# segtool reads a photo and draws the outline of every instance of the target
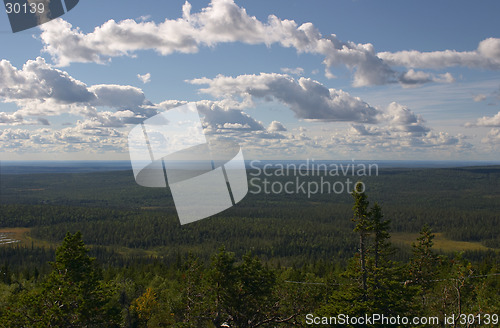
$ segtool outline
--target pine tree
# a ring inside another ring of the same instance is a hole
[[[93,263],[94,259],[88,256],[88,252],[81,238],[81,234],[78,232],[74,234],[67,233],[62,245],[56,251],[56,261],[52,263],[53,270],[43,283],[41,289],[34,289],[20,294],[16,303],[5,319],[9,326],[16,327],[103,327],[118,327],[119,317],[119,309],[111,302],[112,290],[100,281],[99,272]]]
[[[179,268],[179,296],[174,309],[171,309],[175,315],[175,319],[178,324],[182,323],[182,327],[200,327],[204,326],[212,319],[211,315],[215,310],[215,298],[211,292],[209,285],[205,276],[205,269],[199,258],[189,253],[187,257]]]
[[[355,202],[353,208],[354,215],[352,219],[356,224],[354,231],[359,234],[359,251],[361,272],[362,278],[361,287],[364,292],[366,298],[367,286],[367,274],[366,263],[367,251],[366,246],[367,238],[370,233],[371,225],[368,208],[369,203],[366,195],[362,189],[363,187],[361,183],[357,183],[355,189],[352,194]]]
[[[234,267],[236,262],[233,253],[228,253],[225,249],[225,247],[221,247],[216,255],[212,259],[210,274],[211,278],[211,283],[215,297],[215,312],[213,322],[216,327],[220,327],[222,323],[229,319],[230,316],[227,309],[228,305],[231,301],[232,296],[235,292],[237,277],[236,271]]]
[[[381,208],[377,202],[371,209],[369,215],[373,237],[373,241],[368,253],[368,307],[374,313],[381,313],[397,315],[406,313],[409,309],[410,297],[407,293],[401,280],[403,269],[401,265],[390,258],[394,253],[394,249],[390,241],[390,220],[384,220],[384,216]]]
[[[352,194],[355,202],[353,209],[356,225],[354,229],[360,236],[360,246],[359,251],[349,263],[347,270],[341,276],[342,280],[339,287],[335,289],[330,297],[329,304],[319,311],[327,316],[333,313],[341,313],[356,316],[367,314],[382,313],[389,315],[400,315],[409,314],[411,310],[411,295],[402,282],[402,266],[391,259],[394,250],[390,242],[390,220],[385,220],[380,206],[377,203],[369,210],[367,196],[358,189]]]
[[[392,253],[391,245],[389,241],[390,237],[389,229],[391,221],[389,220],[383,220],[384,214],[383,216],[382,210],[378,203],[375,203],[370,213],[371,227],[372,232],[373,230],[374,238],[373,252],[374,260],[374,265],[375,269],[379,268],[380,264],[381,257],[386,257]]]
[[[433,240],[435,237],[428,225],[424,225],[417,240],[417,242],[412,244],[413,255],[409,263],[409,279],[406,285],[418,287],[417,295],[419,296],[422,309],[428,308],[428,295],[435,284],[439,273],[439,258],[434,253],[432,249],[434,244]]]
[[[291,313],[282,313],[290,309],[283,311],[281,301],[275,292],[277,284],[277,279],[274,271],[262,263],[259,258],[248,253],[243,257],[241,262],[237,263],[232,253],[228,253],[223,249],[212,259],[211,284],[215,288],[216,302],[216,315],[213,321],[216,327],[221,327],[221,323],[228,322],[232,328],[246,328],[261,327],[271,324],[292,322],[297,315],[294,308]]]

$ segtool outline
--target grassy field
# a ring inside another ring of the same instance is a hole
[[[30,231],[31,233],[31,228],[20,227],[18,228],[0,228],[0,234],[4,233],[8,235],[11,239],[19,240],[19,242],[14,244],[10,244],[8,245],[32,246],[39,247],[54,248],[60,245],[59,244],[31,237]]]
[[[0,228],[0,234],[5,234],[10,239],[19,240],[20,242],[18,243],[22,244],[26,244],[28,241],[28,234],[30,230],[29,228]]]
[[[60,243],[55,243],[40,239],[31,237],[31,228],[0,228],[0,235],[4,234],[10,239],[19,240],[19,242],[10,244],[0,245],[0,247],[9,245],[10,246],[14,245],[25,246],[31,247],[32,245],[35,247],[53,248],[54,249],[58,247]],[[111,247],[111,246],[106,249],[117,251],[115,252],[121,255],[126,256],[144,257],[142,256],[154,257],[158,256],[158,252],[154,250],[135,249],[121,246],[117,247]],[[89,244],[87,247],[91,249],[93,245]]]
[[[457,241],[448,239],[441,233],[435,233],[434,245],[434,249],[443,252],[475,251],[477,250],[481,251],[490,250],[492,249],[487,247],[478,242],[473,242]],[[418,233],[405,233],[400,232],[396,233],[391,233],[391,241],[396,245],[410,245],[415,242],[419,235]]]

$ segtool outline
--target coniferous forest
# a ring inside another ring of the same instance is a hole
[[[362,177],[366,190],[359,188],[341,195],[317,194],[311,197],[295,194],[249,194],[241,203],[213,217],[184,226],[179,225],[169,190],[141,188],[135,184],[130,172],[58,173],[51,174],[1,175],[0,232],[18,242],[0,245],[0,327],[306,327],[310,326],[387,327],[498,327],[500,311],[500,215],[500,167],[452,169],[383,169],[377,177]]]

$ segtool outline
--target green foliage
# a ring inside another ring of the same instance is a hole
[[[428,294],[433,288],[437,282],[441,273],[439,269],[440,265],[440,260],[434,253],[432,249],[434,236],[429,226],[425,225],[422,229],[416,243],[412,243],[413,255],[408,265],[408,281],[405,283],[410,287],[414,287],[419,298],[417,304],[420,304],[422,310],[430,307]]]
[[[242,202],[214,218],[197,223],[185,229],[179,229],[174,206],[168,189],[139,187],[134,181],[132,171],[68,174],[2,175],[0,214],[0,227],[36,227],[32,232],[34,237],[59,243],[67,231],[82,231],[87,244],[151,249],[162,245],[168,248],[180,246],[185,247],[203,244],[198,250],[209,249],[206,259],[218,248],[217,240],[225,240],[225,244],[239,255],[243,255],[250,246],[259,255],[286,257],[298,253],[306,258],[342,257],[346,261],[351,255],[350,248],[354,243],[349,222],[345,220],[349,215],[353,200],[347,195],[318,194],[309,199],[303,195],[254,195],[249,193]],[[500,234],[494,229],[499,223],[497,214],[500,209],[500,167],[474,167],[453,169],[380,169],[379,176],[363,177],[368,193],[384,205],[384,214],[392,219],[392,229],[396,232],[418,232],[424,224],[431,224],[434,231],[444,233],[449,239],[481,242],[489,247],[497,247],[500,242]],[[291,177],[269,177],[270,181],[287,182]],[[351,244],[339,243],[330,236],[340,236]],[[299,230],[304,231],[306,239],[292,233]],[[317,183],[319,178],[311,176],[303,178]],[[219,229],[224,226],[237,229]],[[182,251],[187,254],[193,248]]]
[[[381,207],[376,202],[370,210],[366,194],[358,188],[353,192],[354,204],[353,210],[355,226],[354,231],[360,235],[360,244],[358,253],[351,259],[347,268],[339,277],[339,283],[332,292],[328,304],[320,308],[320,313],[326,315],[334,313],[340,313],[355,316],[362,316],[366,314],[379,313],[396,316],[409,314],[413,308],[411,304],[412,292],[401,283],[403,268],[400,264],[392,260],[390,256],[395,252],[390,242],[390,220],[384,220]]]
[[[362,315],[366,313],[378,313],[413,316],[469,313],[479,314],[500,312],[498,251],[470,251],[463,254],[438,255],[433,249],[433,232],[425,226],[411,249],[396,250],[391,243],[390,229],[415,233],[427,223],[448,238],[481,242],[495,248],[498,241],[498,190],[500,171],[497,167],[453,170],[381,170],[381,177],[366,177],[369,195],[383,204],[384,211],[376,202],[371,208],[365,193],[358,189],[352,196],[317,195],[311,199],[296,195],[250,195],[236,206],[212,218],[180,227],[168,191],[137,187],[130,172],[17,176],[8,176],[1,185],[0,226],[29,226],[32,242],[0,246],[0,327],[219,327],[225,322],[234,327],[280,327],[303,326],[305,313]],[[57,251],[49,247],[64,239]],[[219,248],[222,240],[230,252]],[[359,245],[362,234],[363,248]],[[492,188],[484,189],[486,183]]]
[[[371,224],[369,216],[369,212],[368,208],[369,204],[366,194],[362,191],[363,187],[361,183],[357,183],[355,189],[352,193],[352,197],[354,198],[353,213],[353,217],[352,222],[353,220],[356,224],[354,231],[367,234],[371,228]]]
[[[62,245],[56,250],[56,260],[53,264],[53,270],[39,288],[28,291],[20,292],[11,311],[6,312],[2,321],[8,326],[23,327],[118,327],[118,313],[110,302],[113,291],[104,283],[99,280],[98,272],[93,265],[93,259],[87,255],[87,250],[82,242],[80,233],[73,234],[67,233]]]
[[[236,264],[235,259],[233,254],[226,252],[223,247],[212,260],[211,279],[211,284],[214,288],[216,307],[216,315],[213,322],[217,326],[224,322],[230,323],[232,327],[256,327],[268,322],[274,322],[284,320],[279,315],[275,306],[278,299],[275,297],[274,290],[276,286],[276,277],[274,272],[263,264],[258,258],[249,253],[244,256],[241,263]]]

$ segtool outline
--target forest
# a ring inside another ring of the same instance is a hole
[[[472,167],[451,169],[384,169],[376,176],[362,177],[367,191],[356,190],[339,195],[317,194],[309,198],[294,194],[263,195],[249,193],[241,203],[213,217],[180,227],[169,190],[145,188],[136,185],[130,171],[77,173],[13,174],[1,176],[0,233],[15,233],[20,242],[0,246],[0,327],[253,327],[360,326],[358,322],[335,323],[331,320],[339,315],[355,318],[378,313],[393,318],[437,317],[439,322],[390,324],[396,327],[444,327],[446,317],[454,320],[448,327],[497,327],[500,310],[500,236],[499,232],[500,188],[500,167]],[[387,327],[385,322],[365,322],[364,327]],[[272,176],[278,182],[290,177]],[[320,177],[308,176],[311,181]]]

